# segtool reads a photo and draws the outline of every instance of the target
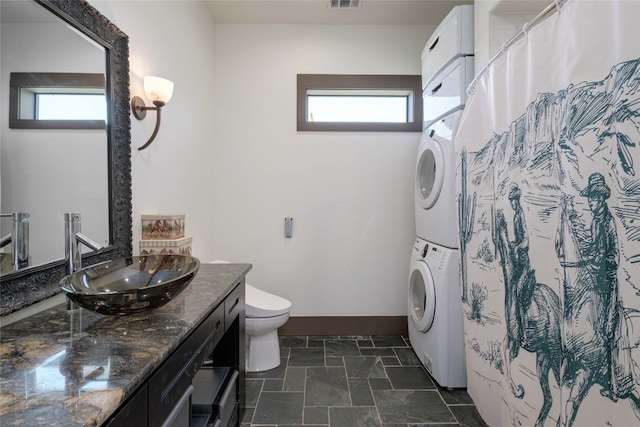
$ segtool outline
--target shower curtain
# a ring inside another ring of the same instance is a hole
[[[468,383],[468,390],[485,421],[492,426],[640,426],[640,1],[603,1],[571,0],[559,3],[555,13],[524,31],[524,35],[502,52],[474,82],[456,139],[456,178]]]

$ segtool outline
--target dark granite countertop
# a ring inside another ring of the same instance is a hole
[[[0,426],[99,426],[134,392],[167,357],[228,294],[234,286],[251,268],[251,264],[201,264],[199,271],[189,287],[171,302],[153,311],[129,316],[106,316],[82,309],[67,313],[63,304],[0,329]]]

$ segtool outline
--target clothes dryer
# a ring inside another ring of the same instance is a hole
[[[463,327],[463,314],[460,293],[458,269],[459,255],[457,251],[417,238],[412,249],[409,275],[408,294],[408,327],[410,342],[421,363],[441,386],[454,388],[466,387],[466,368]]]
[[[415,176],[415,213],[416,233],[418,237],[449,248],[458,248],[457,213],[455,195],[455,152],[453,142],[453,138],[460,122],[463,106],[449,114],[434,121],[430,127],[425,130],[419,145]]]

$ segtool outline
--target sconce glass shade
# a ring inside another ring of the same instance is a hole
[[[144,88],[146,96],[153,102],[160,102],[164,104],[168,103],[172,97],[174,85],[173,82],[163,78],[154,76],[144,76]]]

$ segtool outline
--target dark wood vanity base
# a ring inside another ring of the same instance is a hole
[[[165,306],[150,312],[129,316],[106,316],[80,309],[72,313],[59,306],[2,328],[0,336],[0,425],[129,426],[197,425],[196,422],[215,425],[216,417],[221,418],[220,426],[239,425],[244,404],[244,277],[251,268],[250,264],[203,264],[189,288]],[[204,383],[205,399],[209,378],[211,387],[220,390],[212,399],[208,418],[202,404]],[[216,382],[210,370],[226,371],[221,384]],[[193,424],[185,424],[185,420],[193,420]]]

